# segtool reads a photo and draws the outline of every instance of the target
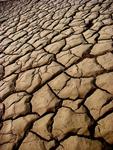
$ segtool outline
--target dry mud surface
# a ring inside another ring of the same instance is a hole
[[[113,146],[113,0],[14,0],[6,1],[2,0],[0,3],[0,150],[112,150]]]

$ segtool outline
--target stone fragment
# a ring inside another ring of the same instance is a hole
[[[25,132],[29,127],[38,117],[38,115],[34,114],[36,115],[32,114],[30,114],[23,117],[20,117],[14,120],[13,120],[12,124],[12,128],[11,128],[13,132],[13,134],[17,136],[17,140],[23,137],[23,136]]]
[[[20,69],[20,65],[19,65],[15,63],[12,64],[5,67],[5,72],[4,77],[5,77],[12,74],[17,71],[17,73]]]
[[[0,131],[0,145],[5,144],[3,143],[8,143],[9,142],[14,143],[14,142],[16,139],[16,135],[13,135],[11,131],[12,127],[12,121],[10,120],[6,121],[5,122],[4,120],[3,125]],[[13,143],[13,145],[14,145],[14,144]]]
[[[53,115],[52,113],[47,115],[46,115],[43,117],[34,122],[32,129],[32,131],[44,138],[44,139],[49,140],[51,139],[52,135],[49,131],[48,127],[49,129],[49,126],[50,122],[51,124],[51,119]]]
[[[52,89],[60,98],[65,99],[71,99],[75,100],[79,95],[80,98],[84,98],[87,93],[93,88],[93,83],[92,85],[93,78],[87,78],[75,79],[73,78],[69,79],[69,77],[64,74],[61,75],[57,77],[49,83],[49,84]],[[59,86],[59,82],[60,80],[60,84]]]
[[[97,86],[100,87],[100,88],[105,90],[113,95],[113,72],[108,72],[110,73],[105,73],[101,75],[97,76],[96,81]]]
[[[55,42],[51,44],[46,46],[45,49],[47,52],[55,54],[59,52],[65,44],[65,40],[60,40],[62,41]]]
[[[72,100],[64,100],[62,104],[63,107],[66,107],[72,109],[74,111],[78,109],[81,104],[83,100],[84,99],[78,99],[74,101]]]
[[[97,57],[97,60],[99,64],[107,70],[109,70],[113,69],[113,54],[109,52],[110,53],[107,53],[103,55]]]
[[[77,6],[72,6],[67,12],[64,17],[68,17],[66,18],[73,16],[75,13],[77,8],[75,7]]]
[[[71,48],[79,45],[83,43],[86,43],[82,35],[80,34],[76,35],[71,35],[70,37],[66,38],[66,45],[63,49],[63,50],[67,50]]]
[[[63,73],[61,74],[51,81],[49,83],[50,87],[52,88],[55,93],[59,93],[60,90],[64,88],[62,87],[65,87],[66,82],[70,79],[69,78],[65,73]],[[58,84],[59,83],[61,84]]]
[[[56,59],[57,57],[57,61],[61,63],[63,65],[67,67],[68,67],[77,61],[79,58],[73,54],[69,51],[61,51],[58,55],[57,53]]]
[[[36,86],[40,85],[41,81],[41,79],[39,75],[37,70],[33,69],[26,71],[20,74],[19,75],[19,76],[16,82],[16,90],[19,91],[26,90],[28,92],[32,92]]]
[[[68,138],[62,142],[61,141],[61,146],[58,147],[57,150],[79,150],[77,149],[82,150],[84,149],[85,150],[96,150],[94,149],[98,150],[102,150],[103,147],[101,142],[97,140],[93,140],[81,137],[76,136],[72,136]]]
[[[18,53],[18,55],[21,56],[25,55],[25,54],[34,50],[34,47],[31,45],[27,43],[26,43],[20,47],[15,53],[19,52]]]
[[[44,30],[40,32],[40,34],[41,38],[42,38],[49,34],[50,33],[52,32],[49,30]]]
[[[15,33],[13,37],[11,37],[15,41],[20,38],[27,34],[27,32],[21,30]],[[10,36],[9,37],[10,37]]]
[[[90,91],[94,89],[93,78],[91,77],[89,78],[81,78],[80,80],[80,84],[78,88],[79,96],[81,98],[85,98],[85,97]]]
[[[81,71],[79,70],[78,69],[77,65],[73,64],[75,65],[73,65],[66,70],[66,73],[69,75],[73,77],[81,77]]]
[[[107,104],[109,101],[111,97],[112,99],[112,95],[107,93],[108,92],[103,91],[99,89],[97,89],[91,96],[86,99],[85,104],[89,110],[94,119],[96,120],[108,111],[109,111],[109,109],[105,111],[104,110],[104,106],[105,108]]]
[[[86,28],[83,26],[76,26],[72,27],[76,34],[82,34]]]
[[[32,107],[32,111],[38,113],[39,115],[43,115],[45,113],[50,111],[54,111],[55,110],[55,106],[59,103],[59,98],[58,100],[47,85],[44,86],[36,92],[35,92],[31,101]]]
[[[66,8],[62,9],[60,11],[60,9],[56,11],[54,15],[53,14],[53,19],[56,19],[54,20],[58,19],[63,18],[63,17],[65,13],[67,9],[68,11],[68,8]]]
[[[69,133],[71,132],[84,135],[89,135],[88,127],[91,125],[91,121],[89,117],[87,116],[86,111],[83,107],[82,107],[75,111],[73,111],[69,108],[68,108],[63,107],[59,109],[55,117],[54,116],[54,121],[52,131],[53,136],[58,138],[60,140],[64,137]]]
[[[4,40],[3,38],[3,40],[0,44],[4,47],[6,47],[13,42],[11,39],[6,37]]]
[[[25,55],[19,58],[16,62],[20,67],[21,69],[21,71],[26,71],[26,70],[34,68],[39,67],[50,64],[50,62],[51,62],[53,58],[53,54],[49,54],[42,49],[40,50],[34,51],[30,53],[28,53]]]
[[[52,63],[46,66],[44,66],[39,69],[39,73],[41,77],[42,81],[42,83],[46,83],[44,82],[50,79],[50,78],[58,74],[65,69],[63,68],[65,67],[63,67],[59,64],[54,61]]]
[[[90,38],[94,35],[95,31],[91,29],[86,30],[83,34],[84,35],[86,39]]]
[[[69,29],[67,29],[63,31],[59,34],[52,38],[52,42],[60,41],[61,40],[67,37],[72,33],[73,33],[73,31],[70,27]]]
[[[0,101],[1,101],[7,96],[12,93],[15,89],[14,82],[15,84],[15,80],[17,76],[18,75],[12,75],[8,77],[3,80],[0,81]]]
[[[93,30],[99,31],[100,27],[101,29],[103,25],[104,26],[103,22],[100,21],[99,23],[99,21],[95,23],[94,24],[91,28]]]
[[[103,70],[100,65],[97,64],[94,58],[87,58],[85,59],[79,63],[77,64],[78,68],[79,71],[80,69],[81,75],[82,76],[88,76],[86,77],[90,76],[94,76]]]
[[[54,27],[54,31],[55,30],[60,32],[64,30],[69,26],[67,26],[63,23],[59,23],[58,25]]]
[[[0,131],[0,143],[1,145],[5,143],[12,143],[13,147],[24,135],[24,134],[31,124],[32,123],[39,117],[36,115],[32,115],[32,114],[30,115],[26,115],[28,116],[21,117],[15,120],[8,120],[3,122],[3,125]]]
[[[54,144],[55,146],[54,141],[47,142],[42,140],[37,136],[31,132],[30,131],[23,141],[19,149],[20,150],[29,150],[27,149],[38,150],[36,149],[40,150],[44,150],[46,147],[46,150],[50,150],[52,146],[53,148]]]
[[[103,39],[101,40],[107,39],[111,39],[111,38],[113,35],[113,25],[107,25],[109,26],[104,26],[99,32],[100,36],[99,39]]]
[[[71,49],[70,48],[71,53],[79,57],[83,57],[81,56],[86,52],[91,49],[92,44],[82,44],[80,45],[75,47]]]
[[[0,150],[5,150],[3,149],[8,150],[12,150],[14,146],[15,145],[11,142],[8,143],[0,145]]]
[[[48,42],[47,38],[43,37],[45,38],[40,39],[33,43],[33,45],[35,48],[40,47],[38,48],[43,48],[45,45],[46,47],[46,45]]]
[[[77,65],[73,64],[75,65],[73,65],[66,70],[66,73],[69,75],[73,77],[81,77],[81,71],[79,70],[78,69]]]
[[[29,104],[30,98],[32,96],[25,94],[27,93],[22,92],[20,93],[18,93],[10,95],[10,96],[3,101],[3,102],[5,106],[5,112],[3,118],[6,119],[10,119],[8,118],[12,119],[12,118],[14,119],[19,116],[24,115],[25,115],[30,112],[30,102]]]
[[[7,46],[5,50],[4,49],[5,54],[17,54],[18,56],[18,53],[16,53],[17,51],[23,44],[24,43],[20,42],[18,40],[11,43],[11,44]]]
[[[104,140],[110,144],[113,144],[113,122],[112,124],[113,120],[113,113],[110,114],[98,121],[98,124],[95,129],[95,137],[103,137],[101,138],[106,139]]]
[[[19,74],[19,76],[16,82],[16,90],[19,91],[26,90],[27,92],[31,92],[37,87],[38,87],[44,83],[48,80],[54,75],[56,74],[64,68],[57,63],[55,62],[50,63],[52,64],[42,66],[42,67],[34,69],[29,70]]]
[[[95,44],[97,43],[97,40],[99,36],[99,33],[98,32],[96,33],[87,39],[88,43]]]
[[[106,40],[102,42],[101,40],[99,43],[95,44],[93,48],[92,49],[90,54],[96,55],[103,54],[105,52],[109,51],[113,51],[112,42],[111,40]]]

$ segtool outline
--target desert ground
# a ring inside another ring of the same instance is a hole
[[[0,0],[0,150],[113,150],[113,0]]]

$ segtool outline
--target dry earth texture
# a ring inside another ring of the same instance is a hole
[[[0,150],[113,150],[113,0],[11,0],[0,0]]]

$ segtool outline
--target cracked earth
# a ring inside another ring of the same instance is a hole
[[[113,146],[113,1],[111,0],[12,0],[0,0],[0,150],[112,150]]]

